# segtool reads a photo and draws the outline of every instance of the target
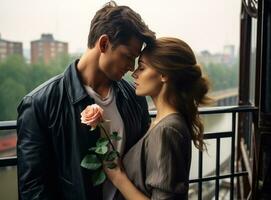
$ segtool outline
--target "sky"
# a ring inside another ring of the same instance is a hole
[[[222,52],[224,45],[232,44],[239,48],[240,13],[241,5],[241,0],[168,0],[164,1],[152,0],[116,0],[117,5],[127,5],[140,14],[143,19],[154,32],[156,32],[157,37],[168,36],[172,36],[177,37],[185,41],[197,52],[204,50],[208,50],[212,53]],[[90,23],[96,11],[102,7],[109,0],[25,0],[0,0],[0,32],[2,39],[23,42],[24,49],[30,49],[30,41],[39,39],[42,33],[52,33],[55,39],[69,43],[69,53],[82,52],[87,48],[87,39]]]

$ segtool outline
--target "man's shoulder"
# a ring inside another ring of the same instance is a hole
[[[63,73],[60,74],[55,76],[46,81],[38,86],[25,96],[34,98],[38,96],[47,94],[51,92],[59,85],[62,80],[63,82],[63,77],[64,77]]]
[[[25,108],[33,106],[39,109],[39,111],[44,111],[44,109],[48,107],[50,100],[55,99],[59,92],[56,92],[59,84],[63,78],[63,74],[56,75],[58,76],[53,77],[40,85],[33,90],[29,93],[23,97],[23,98],[17,107],[18,113],[21,113],[22,108]]]

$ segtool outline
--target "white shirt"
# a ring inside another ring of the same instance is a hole
[[[85,88],[88,94],[94,99],[95,103],[99,105],[104,111],[104,119],[106,120],[110,120],[110,125],[111,133],[116,131],[118,134],[122,139],[118,141],[112,141],[113,144],[116,150],[122,155],[124,150],[125,144],[125,133],[124,124],[120,114],[117,108],[116,101],[116,99],[113,88],[111,87],[106,97],[104,98],[103,98],[98,94],[89,86],[85,86]],[[112,200],[116,191],[116,189],[113,185],[109,180],[106,180],[104,184],[103,185],[103,200]]]

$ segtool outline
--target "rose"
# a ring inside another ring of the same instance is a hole
[[[94,130],[99,123],[103,122],[103,110],[100,106],[96,104],[94,104],[87,106],[81,113],[81,123],[85,124],[92,127],[92,130]]]
[[[94,186],[101,184],[105,181],[106,177],[105,173],[103,170],[103,166],[113,169],[117,166],[114,162],[115,158],[119,158],[119,152],[115,150],[114,146],[111,140],[117,141],[121,139],[121,137],[119,137],[117,132],[113,132],[112,134],[108,134],[105,127],[102,125],[106,125],[102,122],[108,122],[109,124],[110,120],[103,120],[103,110],[100,106],[96,104],[91,105],[86,107],[81,113],[81,121],[82,123],[92,127],[91,130],[92,131],[98,126],[104,133],[106,137],[100,137],[96,142],[96,146],[89,147],[89,153],[85,155],[83,159],[80,163],[81,167],[94,171],[91,176],[91,180]],[[108,148],[108,145],[110,145],[112,149]]]

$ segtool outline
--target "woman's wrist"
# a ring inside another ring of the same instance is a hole
[[[127,174],[123,172],[121,173],[117,176],[116,176],[114,180],[112,180],[112,182],[114,185],[114,186],[118,188],[121,184],[125,184],[125,183],[128,179],[127,175],[125,175]]]

